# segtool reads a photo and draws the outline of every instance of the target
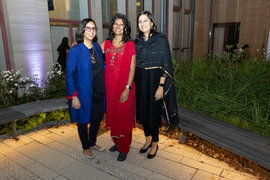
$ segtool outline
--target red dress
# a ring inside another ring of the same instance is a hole
[[[104,76],[105,78],[106,106],[106,128],[111,130],[111,134],[112,138],[118,138],[123,137],[125,133],[131,132],[135,125],[136,110],[135,97],[135,89],[134,82],[132,82],[131,88],[128,99],[125,103],[120,103],[120,98],[123,91],[125,90],[128,80],[132,56],[136,54],[135,46],[133,41],[129,41],[122,46],[117,48],[113,46],[110,40],[106,40],[104,45],[105,59],[106,59]]]

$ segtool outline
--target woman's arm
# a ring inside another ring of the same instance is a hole
[[[103,53],[104,53],[104,47],[105,41],[103,41],[100,45],[101,48]]]
[[[160,77],[159,87],[158,88],[155,94],[155,98],[157,98],[155,100],[157,101],[163,98],[164,85],[166,78],[167,77]]]
[[[133,55],[132,58],[130,68],[129,75],[128,79],[127,86],[131,86],[135,75],[136,63],[136,55]],[[122,93],[121,95],[120,102],[123,103],[126,101],[127,101],[129,94],[130,89],[129,88],[125,88],[125,89]]]
[[[73,96],[75,91],[76,91],[75,86],[75,79],[74,79],[76,72],[77,68],[77,55],[74,51],[70,54],[68,54],[67,59],[67,63],[66,78],[66,82],[67,94],[68,96],[72,96],[72,107],[76,109],[79,109],[81,107],[80,102],[80,101],[77,96]]]

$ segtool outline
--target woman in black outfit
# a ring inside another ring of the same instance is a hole
[[[57,62],[62,66],[61,70],[64,71],[65,71],[66,67],[66,57],[68,53],[70,48],[69,46],[68,39],[67,37],[63,37],[62,40],[62,41],[58,48],[57,47],[58,58]]]
[[[139,31],[139,36],[135,41],[137,66],[136,83],[135,82],[136,92],[137,118],[140,124],[142,124],[146,138],[146,144],[140,149],[140,153],[145,153],[150,147],[151,149],[147,157],[147,158],[151,159],[155,157],[158,149],[159,133],[159,128],[161,125],[161,113],[165,119],[168,126],[172,124],[177,126],[179,119],[177,112],[177,107],[173,75],[173,70],[171,52],[167,37],[162,34],[157,32],[157,28],[152,14],[148,11],[142,11],[137,18],[137,24]]]

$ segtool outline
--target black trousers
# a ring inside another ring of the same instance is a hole
[[[150,128],[146,125],[143,125],[143,128],[145,136],[152,136],[152,141],[154,142],[158,142],[159,140],[159,128],[160,127],[156,126],[152,128]]]
[[[103,115],[103,106],[104,104],[102,100],[101,102],[97,104],[93,104],[91,113],[92,119],[90,124],[89,133],[88,131],[87,124],[79,124],[78,122],[78,131],[80,139],[82,144],[82,148],[85,150],[89,149],[91,147],[96,145],[96,139],[97,133],[99,129],[100,123],[102,121]]]

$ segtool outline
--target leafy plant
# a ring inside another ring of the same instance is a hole
[[[0,75],[0,109],[10,107],[16,105],[21,104],[48,99],[63,97],[66,95],[65,80],[65,76],[61,69],[61,65],[57,63],[56,65],[52,64],[52,71],[47,73],[47,78],[43,79],[38,77],[38,75],[33,75],[31,78],[27,77],[22,78],[18,70],[15,74],[14,70],[8,71],[2,71]]]
[[[264,61],[242,60],[240,56],[229,53],[224,53],[226,54],[211,57],[209,56],[195,59],[192,61],[173,61],[175,72],[175,82],[177,101],[179,106],[204,114],[211,117],[263,135],[270,137],[270,121],[269,117],[270,113],[270,73],[269,75],[270,62]]]
[[[50,112],[38,114],[27,118],[25,121],[19,120],[16,123],[16,129],[24,129],[24,132],[26,132],[32,129],[32,127],[36,129],[37,125],[41,125],[44,123],[46,123],[53,120],[60,121],[64,119],[70,121],[70,117],[69,114],[68,109],[60,109],[62,110],[58,110]],[[11,123],[5,123],[7,124],[0,125],[0,132],[1,134],[5,134],[5,133],[10,135],[12,134]]]

